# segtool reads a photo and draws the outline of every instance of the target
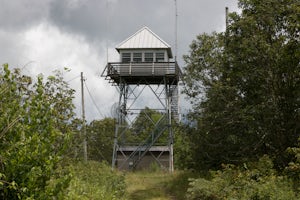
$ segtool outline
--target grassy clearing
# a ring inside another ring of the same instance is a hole
[[[188,185],[188,178],[191,177],[197,178],[194,175],[188,172],[180,172],[170,173],[162,171],[149,171],[127,172],[124,173],[116,171],[111,171],[111,167],[103,163],[89,161],[88,163],[74,162],[69,168],[73,177],[63,199],[82,200],[99,200],[156,200],[184,200]]]
[[[165,200],[174,199],[169,193],[166,186],[168,182],[172,181],[173,177],[174,176],[167,173],[159,172],[132,172],[126,174],[125,179],[127,187],[127,191],[128,197],[129,200],[153,199],[158,200]]]
[[[133,172],[125,174],[125,180],[127,187],[127,200],[139,200],[143,199],[148,200],[181,200],[185,199],[185,194],[187,189],[188,183],[188,178],[194,176],[190,173],[182,172],[176,172],[172,174],[165,172],[147,172],[143,171],[143,172]]]
[[[268,159],[264,159],[260,164],[255,165],[255,169],[248,169],[236,167],[230,165],[222,170],[208,172],[206,171],[200,172],[178,171],[171,173],[160,171],[151,171],[125,172],[112,171],[110,167],[104,163],[90,161],[87,163],[75,162],[68,168],[72,173],[73,177],[63,199],[69,200],[151,200],[174,200],[197,199],[211,199],[211,197],[222,199],[252,199],[258,197],[258,199],[295,199],[299,199],[299,195],[297,191],[293,191],[293,186],[291,181],[285,177],[281,176],[277,176],[274,169],[268,165],[272,164]]]

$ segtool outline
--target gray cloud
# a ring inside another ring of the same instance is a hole
[[[106,43],[108,47],[109,61],[117,61],[117,54],[114,47],[143,26],[147,26],[173,47],[175,39],[175,0],[0,0],[0,64],[9,62],[11,66],[21,67],[31,61],[35,61],[26,66],[27,73],[36,74],[42,73],[48,74],[58,67],[71,67],[72,71],[66,78],[71,79],[83,71],[87,79],[90,88],[99,107],[104,107],[103,114],[107,116],[110,112],[110,107],[117,99],[115,90],[104,79],[99,77],[106,63]],[[189,45],[197,35],[204,32],[221,31],[225,29],[225,7],[228,6],[231,11],[237,10],[237,0],[177,0],[178,10],[178,61],[183,67],[182,55],[188,53]],[[73,88],[77,90],[75,104],[80,109],[80,91],[79,80],[75,80],[70,83]],[[91,120],[99,116],[91,102],[87,106],[87,118]]]
[[[36,24],[43,20],[46,20],[47,18],[49,6],[49,1],[51,0],[42,0],[44,1],[36,0],[25,0],[21,1],[13,0],[0,0],[0,29],[5,30],[11,30],[20,31]]]
[[[63,32],[67,32],[84,36],[91,45],[96,45],[106,40],[112,45],[117,44],[140,28],[146,25],[170,44],[174,46],[175,37],[174,33],[175,13],[175,0],[76,0],[25,0],[21,1],[13,0],[1,0],[0,15],[0,29],[22,31],[42,22],[50,23],[57,27]],[[225,7],[227,6],[232,10],[237,10],[237,0],[177,0],[178,10],[178,37],[179,57],[187,51],[189,45],[196,35],[202,32],[210,32],[216,30],[221,31],[225,24]]]
[[[154,27],[157,30],[161,30],[161,32],[169,32],[174,23],[174,4],[172,0],[154,0],[150,1],[146,0],[121,0],[112,2],[108,1],[91,0],[89,1],[79,1],[76,3],[71,4],[69,0],[55,0],[50,3],[49,20],[58,27],[65,31],[73,32],[85,35],[91,41],[100,40],[119,41],[124,39],[138,29],[144,26]]]
[[[114,44],[117,44],[140,28],[146,25],[165,40],[173,46],[175,38],[174,32],[175,16],[175,5],[174,0],[117,0],[113,2],[109,1],[99,0],[80,1],[60,0],[54,0],[50,4],[49,20],[64,31],[81,34],[85,35],[90,41],[98,41],[107,40]],[[237,0],[231,0],[226,1],[216,0],[208,0],[204,1],[194,0],[177,0],[178,10],[178,38],[180,50],[179,54],[186,52],[188,46],[198,33],[205,32],[211,32],[215,30],[221,31],[225,24],[225,7],[228,6],[233,10],[237,10]]]
[[[81,1],[59,0],[55,0],[50,3],[49,12],[49,21],[50,21],[61,29],[61,30],[84,35],[87,38],[91,40],[97,39],[98,40],[103,40],[109,33],[105,31],[106,17],[107,13],[106,6],[106,2],[102,0],[102,1],[97,0]]]

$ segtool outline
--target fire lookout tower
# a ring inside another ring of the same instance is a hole
[[[171,47],[164,41],[147,27],[144,27],[128,38],[119,44],[116,48],[120,55],[120,62],[108,62],[102,74],[109,82],[116,86],[119,93],[119,102],[115,109],[116,117],[117,118],[115,130],[112,164],[112,168],[117,168],[121,170],[127,170],[147,168],[154,163],[163,168],[172,172],[174,170],[173,163],[173,136],[172,123],[178,119],[178,83],[181,76],[181,71],[176,61],[170,61],[173,57]],[[142,117],[144,120],[141,124],[149,124],[149,126],[140,129],[136,128],[137,119]],[[137,135],[138,140],[131,140]],[[156,113],[151,114],[150,110]],[[144,135],[144,137],[139,137],[139,135]],[[147,101],[149,105],[145,106]]]

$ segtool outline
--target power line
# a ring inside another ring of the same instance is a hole
[[[95,101],[91,94],[91,93],[87,85],[85,80],[84,79],[84,84],[92,101],[98,112],[102,118],[106,118],[105,117],[100,110]]]
[[[80,75],[77,76],[65,82],[68,83],[80,77]]]

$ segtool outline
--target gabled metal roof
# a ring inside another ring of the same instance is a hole
[[[172,53],[170,45],[163,40],[157,35],[153,32],[147,27],[145,26],[134,34],[122,42],[118,45],[117,45],[116,49],[119,53],[119,50],[124,49],[166,49],[168,53],[169,58],[172,58]]]

